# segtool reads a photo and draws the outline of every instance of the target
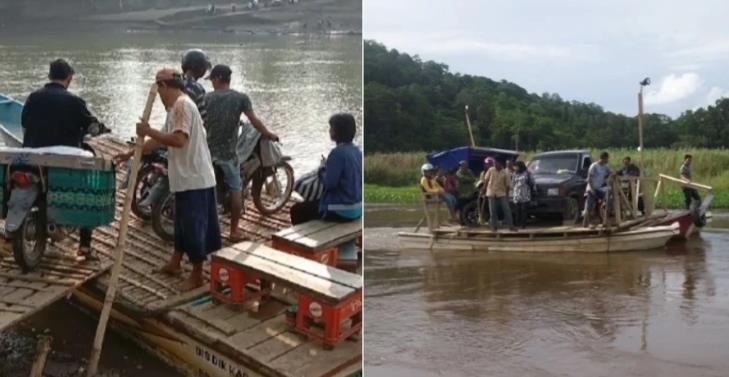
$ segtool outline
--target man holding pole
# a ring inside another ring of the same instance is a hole
[[[692,177],[691,170],[692,156],[691,154],[685,154],[683,163],[680,169],[680,175],[681,179],[690,184]],[[700,203],[701,199],[699,194],[697,190],[693,187],[684,186],[682,189],[684,195],[685,201],[685,208],[690,210],[693,199]]]
[[[169,173],[170,187],[175,196],[175,248],[172,258],[159,272],[176,275],[180,274],[183,254],[187,254],[194,268],[191,274],[182,284],[180,290],[187,291],[204,285],[202,265],[208,254],[221,248],[221,239],[216,207],[215,190],[215,176],[201,116],[194,102],[183,92],[184,84],[182,74],[175,70],[166,68],[159,71],[156,76],[159,97],[167,110],[166,123],[161,131],[151,128],[147,122],[143,120],[137,124],[137,133],[139,137],[150,136],[143,146],[143,152],[149,152],[163,145],[169,146]],[[115,157],[117,161],[125,161],[132,156],[133,150]]]

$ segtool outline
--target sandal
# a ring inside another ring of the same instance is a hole
[[[99,257],[92,251],[91,247],[79,247],[79,248],[76,255],[78,260],[91,261],[99,261]]]

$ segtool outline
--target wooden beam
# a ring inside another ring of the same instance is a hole
[[[693,182],[687,182],[681,179],[662,174],[659,174],[660,178],[669,181],[680,184],[685,187],[687,187],[704,190],[709,191],[713,191],[713,187]]]

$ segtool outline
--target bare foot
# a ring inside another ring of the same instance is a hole
[[[250,239],[247,237],[239,231],[235,231],[237,232],[231,232],[229,236],[230,241],[235,243],[240,242],[247,241]]]
[[[204,285],[204,281],[200,278],[195,278],[191,276],[181,283],[178,287],[180,291],[184,292],[200,287]]]
[[[182,269],[178,266],[170,265],[171,264],[166,264],[166,265],[154,271],[156,272],[174,276],[178,276],[182,273]]]

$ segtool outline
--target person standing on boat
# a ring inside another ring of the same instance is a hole
[[[475,185],[477,180],[476,178],[470,169],[467,161],[463,160],[459,162],[459,167],[456,173],[457,185],[457,195],[458,203],[457,207],[460,208],[466,203],[472,200],[477,190]]]
[[[616,174],[623,177],[632,177],[639,178],[641,173],[639,168],[633,163],[630,156],[626,156],[623,160],[623,167]],[[644,208],[643,199],[640,193],[638,199],[638,209],[644,216]],[[630,192],[630,184],[623,188],[627,198],[632,201],[632,192]]]
[[[608,152],[604,151],[600,154],[600,159],[592,164],[588,169],[586,193],[587,197],[585,203],[585,207],[583,215],[583,227],[588,227],[590,224],[590,220],[591,214],[600,200],[604,200],[606,196],[607,180],[611,173],[610,167],[608,166],[609,160],[609,156]]]
[[[69,63],[63,59],[57,59],[50,63],[49,82],[42,88],[31,93],[27,99],[22,110],[21,123],[24,131],[23,148],[36,148],[56,146],[66,146],[78,148],[82,148],[84,137],[88,132],[90,125],[100,123],[89,111],[84,100],[67,90],[71,83],[75,72]],[[80,228],[80,234],[79,257],[91,257],[92,228]]]
[[[207,71],[211,69],[211,63],[206,53],[199,49],[191,49],[184,52],[182,57],[181,66],[183,74],[184,86],[183,91],[194,101],[204,122],[207,117],[207,108],[205,98],[206,91],[204,87],[197,81],[205,75]]]
[[[221,248],[221,239],[215,197],[215,177],[210,153],[206,140],[206,134],[201,117],[193,101],[183,92],[184,80],[181,73],[173,69],[166,68],[159,71],[156,76],[159,95],[168,112],[164,127],[161,131],[151,128],[147,122],[137,123],[137,133],[140,137],[149,136],[143,148],[146,153],[164,145],[170,147],[168,161],[170,190],[175,194],[174,225],[174,252],[171,259],[159,272],[176,275],[182,273],[181,264],[183,253],[187,255],[193,266],[192,274],[182,283],[180,290],[185,291],[203,286],[203,264],[208,254]],[[116,161],[126,161],[133,155],[134,150],[116,156]]]
[[[511,211],[508,201],[508,194],[511,186],[510,175],[504,166],[504,162],[500,160],[496,160],[494,166],[489,169],[485,174],[483,178],[483,188],[485,188],[485,196],[487,197],[489,206],[490,228],[495,232],[498,228],[498,220],[499,209],[503,214],[503,225],[507,226],[513,231],[518,230],[513,226]]]
[[[242,184],[240,168],[240,162],[237,158],[237,148],[241,114],[245,114],[253,126],[266,138],[277,141],[279,137],[268,130],[253,110],[250,98],[246,95],[230,88],[232,71],[227,65],[216,65],[211,71],[207,78],[211,81],[214,91],[205,95],[204,101],[207,107],[208,115],[205,123],[208,144],[214,163],[222,169],[223,177],[228,189],[231,193],[230,198],[231,215],[230,232],[229,237],[232,242],[241,242],[243,238],[238,226],[242,208]]]
[[[484,160],[484,168],[481,172],[477,181],[476,186],[479,191],[479,195],[477,200],[477,204],[479,209],[479,222],[482,222],[481,219],[485,218],[487,214],[485,212],[485,207],[488,200],[485,195],[485,186],[483,186],[484,182],[485,182],[484,178],[487,172],[494,166],[495,162],[494,157],[486,157]]]
[[[680,169],[680,178],[690,184],[692,177],[691,171],[692,155],[691,154],[685,154],[683,163]],[[685,201],[685,208],[690,210],[693,199],[700,203],[701,199],[699,193],[695,188],[684,186],[682,189],[684,195]]]
[[[526,164],[522,161],[517,161],[515,164],[515,170],[511,177],[513,192],[512,196],[516,211],[515,216],[515,225],[523,229],[526,227],[527,213],[528,206],[533,197],[533,192],[536,192],[535,184],[531,174],[527,169]]]

